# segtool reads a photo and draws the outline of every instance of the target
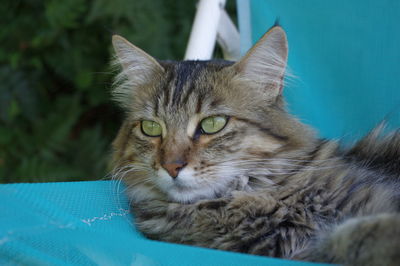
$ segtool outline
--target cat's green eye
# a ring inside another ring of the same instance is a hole
[[[223,116],[210,116],[212,117],[208,117],[202,120],[200,124],[202,131],[207,134],[213,134],[218,132],[223,129],[227,122],[227,118]]]
[[[162,132],[162,129],[160,124],[154,121],[147,120],[143,120],[141,123],[141,128],[143,133],[148,136],[155,137],[160,136]]]

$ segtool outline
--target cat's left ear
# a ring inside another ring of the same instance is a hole
[[[278,96],[281,93],[283,85],[283,80],[287,63],[288,51],[287,37],[285,31],[279,26],[275,26],[266,33],[260,39],[247,53],[243,58],[232,66],[236,70],[238,81],[243,81],[248,85],[262,89],[264,94],[271,98]]]

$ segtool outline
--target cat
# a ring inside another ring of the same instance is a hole
[[[158,61],[120,36],[113,36],[113,44],[116,54],[116,62],[123,70],[118,74],[113,92],[115,101],[125,110],[125,119],[113,143],[113,155],[114,177],[126,183],[126,193],[132,204],[136,225],[143,234],[151,239],[246,253],[291,259],[352,265],[400,265],[400,132],[396,131],[382,137],[380,126],[349,149],[342,148],[337,142],[318,138],[312,130],[287,112],[282,94],[288,54],[287,33],[279,26],[273,26],[237,63],[221,60],[199,61]]]

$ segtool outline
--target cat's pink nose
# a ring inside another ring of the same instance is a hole
[[[163,162],[162,166],[169,174],[172,178],[176,178],[181,170],[187,165],[187,163],[182,161],[176,161],[178,162],[164,163]]]

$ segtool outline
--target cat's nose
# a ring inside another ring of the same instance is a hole
[[[167,162],[162,164],[162,166],[169,174],[172,178],[176,178],[181,170],[187,165],[187,162],[180,161],[176,161],[174,162]]]

